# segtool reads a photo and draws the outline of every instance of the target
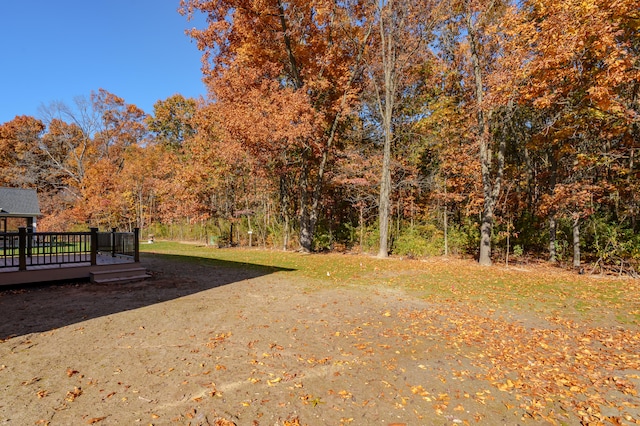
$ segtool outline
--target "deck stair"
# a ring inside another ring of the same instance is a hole
[[[143,280],[152,276],[147,273],[146,268],[140,267],[124,267],[120,269],[101,271],[95,271],[90,273],[90,278],[91,282],[100,284],[107,283],[118,283]]]

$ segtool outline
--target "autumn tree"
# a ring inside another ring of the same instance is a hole
[[[92,137],[100,128],[100,118],[89,99],[85,97],[79,96],[74,98],[73,106],[60,102],[53,102],[40,108],[39,112],[47,127],[47,132],[42,141],[41,148],[47,159],[46,163],[51,174],[57,176],[56,186],[61,191],[68,191],[70,195],[79,199],[83,190],[83,184],[86,172],[97,159],[97,151]]]
[[[546,160],[543,211],[548,217],[550,241],[550,259],[555,260],[555,232],[557,215],[570,217],[573,223],[574,266],[580,266],[580,237],[579,228],[581,220],[593,214],[595,206],[607,202],[606,194],[631,194],[625,189],[631,182],[637,166],[634,160],[637,143],[638,121],[638,97],[639,57],[637,35],[638,10],[636,1],[619,1],[613,2],[596,0],[556,2],[544,0],[531,0],[524,3],[515,16],[512,37],[509,43],[509,52],[522,59],[511,63],[511,80],[505,83],[516,88],[519,94],[518,101],[535,109],[540,119],[530,149]]]
[[[96,224],[119,225],[123,209],[118,198],[117,179],[124,165],[126,148],[142,143],[146,136],[145,115],[139,108],[127,103],[121,98],[102,89],[92,93],[90,98],[76,97],[72,106],[59,102],[55,102],[41,108],[40,113],[47,128],[38,146],[42,159],[40,167],[46,171],[49,184],[59,197],[58,205],[69,211],[73,211],[69,220],[79,222],[94,220]],[[52,228],[58,226],[51,221]]]
[[[164,100],[160,100],[155,103],[153,109],[153,114],[147,117],[148,130],[153,134],[157,143],[164,144],[172,148],[177,148],[186,140],[191,138],[195,135],[196,130],[192,121],[196,112],[197,106],[196,100],[192,98],[186,98],[180,94],[176,94]]]
[[[231,137],[235,138],[262,161],[268,158],[287,198],[296,196],[301,250],[311,251],[327,173],[339,140],[341,127],[358,90],[361,57],[368,31],[359,24],[361,17],[360,5],[356,3],[313,2],[273,0],[266,2],[251,0],[228,0],[222,1],[182,0],[182,13],[204,12],[207,16],[208,28],[191,30],[190,34],[205,53],[203,58],[205,79]]]
[[[441,108],[448,110],[441,112],[449,119],[456,120],[452,134],[460,139],[449,141],[459,144],[457,150],[450,150],[441,144],[442,154],[454,155],[453,161],[459,162],[474,151],[477,159],[477,169],[468,162],[460,163],[455,169],[467,168],[462,175],[466,179],[478,172],[482,210],[480,222],[479,262],[484,265],[491,265],[492,236],[495,223],[496,206],[502,187],[507,139],[500,137],[499,129],[505,125],[500,121],[510,116],[505,110],[510,108],[511,103],[506,99],[493,97],[496,86],[492,77],[504,71],[498,59],[504,54],[503,41],[505,37],[505,28],[502,22],[509,2],[498,0],[487,2],[471,0],[449,1],[449,14],[437,30],[436,50],[439,60],[437,72],[441,79],[440,86],[433,93],[429,114]],[[431,119],[426,119],[427,128],[438,128]],[[455,159],[456,152],[460,152],[461,156]],[[467,190],[466,196],[475,195]],[[450,198],[454,194],[449,193],[446,198]]]
[[[129,225],[140,220],[134,215],[133,203],[130,199],[129,191],[123,190],[124,182],[120,178],[125,166],[128,152],[146,141],[147,130],[145,121],[146,113],[133,104],[127,104],[124,99],[101,89],[91,95],[92,108],[99,118],[99,126],[92,136],[92,149],[95,156],[94,161],[87,173],[83,187],[83,200],[82,207],[76,206],[84,214],[95,223],[115,227],[119,225]],[[146,170],[140,170],[141,175]]]
[[[0,179],[0,184],[14,186],[36,188],[41,187],[45,184],[43,171],[40,165],[42,158],[39,147],[45,126],[41,121],[29,116],[18,116],[0,126],[0,168],[2,172]]]
[[[474,136],[478,146],[481,171],[483,200],[483,209],[480,230],[480,242],[479,263],[483,265],[491,265],[491,241],[495,219],[494,215],[497,201],[500,194],[504,170],[504,156],[506,148],[506,142],[504,138],[496,140],[492,131],[492,120],[495,106],[487,101],[488,76],[493,73],[500,72],[495,67],[495,58],[499,55],[501,30],[499,24],[501,16],[504,12],[506,2],[496,0],[488,3],[465,0],[462,4],[462,16],[467,34],[467,53],[470,64],[470,69],[475,107],[476,122],[474,126]]]
[[[91,94],[92,109],[99,117],[99,126],[97,130],[92,136],[100,159],[108,159],[114,162],[119,162],[126,149],[143,141],[147,132],[145,112],[133,104],[127,104],[124,99],[102,89]]]
[[[427,60],[428,54],[427,43],[432,36],[431,31],[439,19],[440,1],[416,2],[408,0],[391,0],[384,2],[373,2],[369,13],[373,30],[367,57],[367,68],[374,98],[374,102],[379,115],[383,141],[382,146],[383,156],[380,181],[379,204],[379,220],[380,240],[378,257],[387,257],[389,250],[389,218],[391,210],[391,193],[392,189],[391,174],[392,148],[396,132],[395,127],[398,121],[399,106],[403,98],[412,97],[411,88],[417,84],[418,74],[416,70]]]

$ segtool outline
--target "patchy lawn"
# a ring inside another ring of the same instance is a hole
[[[110,424],[199,425],[305,425],[582,424],[640,424],[640,281],[620,278],[580,276],[540,265],[483,268],[471,261],[439,258],[422,261],[335,254],[311,255],[260,250],[218,249],[170,243],[144,245],[143,264],[153,272],[153,278],[143,282],[113,285],[69,284],[0,291],[0,424],[33,425]]]

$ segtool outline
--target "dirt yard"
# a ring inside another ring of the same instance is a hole
[[[515,336],[540,328],[540,324],[527,324],[527,318],[503,318],[485,311],[483,324],[470,324],[467,307],[437,306],[395,288],[373,284],[369,287],[330,286],[296,277],[284,270],[245,268],[238,265],[212,266],[145,255],[142,263],[153,272],[153,278],[143,282],[112,285],[72,284],[0,291],[0,425],[311,425],[451,425],[580,424],[579,404],[569,398],[555,400],[523,391],[527,387],[502,364],[488,361],[483,346],[487,340],[500,338],[491,324],[498,322]],[[638,397],[614,386],[610,398],[618,403],[600,411],[604,423],[608,415],[627,425],[636,421]],[[508,341],[501,356],[505,359],[510,356]],[[460,326],[471,332],[462,336]]]

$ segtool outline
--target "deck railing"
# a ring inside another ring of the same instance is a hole
[[[112,232],[98,232],[98,252],[105,254],[109,254],[114,257],[117,256],[136,257],[137,250],[136,247],[139,247],[138,232],[137,228],[132,232],[116,232],[116,228],[112,228]]]
[[[89,263],[96,266],[98,253],[105,255],[132,257],[135,262],[139,262],[139,231],[136,227],[133,232],[116,232],[115,228],[110,232],[98,232],[98,228],[91,228],[89,232],[30,232],[25,228],[19,228],[19,232],[8,232],[0,233],[0,268],[18,267],[19,270],[26,270],[30,266],[81,263]]]

